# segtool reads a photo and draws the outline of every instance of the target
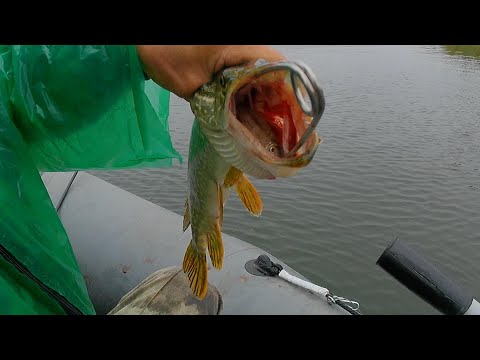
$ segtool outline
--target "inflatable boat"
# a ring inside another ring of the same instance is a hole
[[[42,178],[60,218],[67,232],[97,314],[107,314],[121,298],[149,275],[161,269],[182,264],[184,252],[191,238],[190,230],[182,231],[182,216],[126,191],[86,172],[62,172],[58,173],[43,173]],[[223,269],[219,271],[213,268],[209,272],[209,282],[217,287],[222,295],[223,307],[221,314],[248,315],[264,314],[291,315],[348,315],[356,306],[347,307],[343,301],[335,301],[335,296],[321,296],[323,288],[314,284],[283,262],[262,249],[227,234],[223,234],[225,254]],[[264,259],[283,271],[281,275],[264,273],[258,263],[259,259]]]
[[[120,299],[143,280],[156,271],[174,266],[181,266],[185,250],[191,238],[190,228],[183,232],[181,216],[158,205],[148,201],[86,172],[42,173],[42,179],[60,218],[67,232],[97,314],[106,314],[117,305]],[[358,303],[330,293],[328,289],[313,283],[283,262],[262,249],[227,234],[222,234],[225,252],[223,268],[220,272],[212,267],[209,271],[209,282],[216,286],[222,296],[223,308],[220,314],[235,315],[361,315]],[[397,239],[391,243],[377,260],[377,264],[410,290],[445,315],[480,315],[480,305],[470,292],[460,287],[426,259],[403,242]]]

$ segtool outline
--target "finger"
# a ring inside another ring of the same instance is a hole
[[[271,62],[276,61],[286,60],[286,57],[279,51],[270,46],[260,45],[241,45],[239,46],[229,46],[225,48],[219,62],[217,62],[215,72],[216,72],[228,67],[240,65],[261,59]]]

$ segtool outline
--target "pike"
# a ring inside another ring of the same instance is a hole
[[[191,110],[195,116],[191,133],[188,163],[188,189],[183,222],[183,232],[191,226],[192,237],[184,255],[183,268],[190,282],[190,286],[197,299],[204,299],[208,289],[207,264],[207,249],[213,266],[218,270],[222,269],[224,254],[222,238],[223,210],[228,195],[233,187],[246,209],[255,216],[260,216],[263,209],[262,201],[257,191],[245,174],[260,179],[288,178],[311,162],[321,140],[315,131],[325,106],[323,94],[309,68],[302,63],[285,61],[270,63],[260,60],[255,63],[225,69],[197,91],[190,102]]]

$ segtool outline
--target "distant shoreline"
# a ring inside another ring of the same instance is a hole
[[[465,56],[469,56],[473,57],[480,58],[480,45],[445,45],[443,46],[447,53],[451,55],[461,54]]]

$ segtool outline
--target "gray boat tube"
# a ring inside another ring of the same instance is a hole
[[[378,265],[411,291],[445,315],[480,315],[480,305],[469,291],[462,288],[449,278],[420,254],[407,245],[405,242],[395,239],[382,254],[377,261]]]
[[[72,247],[84,277],[90,297],[98,315],[107,314],[124,295],[155,271],[172,266],[181,266],[185,250],[191,238],[190,229],[182,232],[182,216],[124,190],[86,172],[66,172],[62,173],[43,173],[42,177],[54,205],[70,239]],[[220,315],[351,315],[341,306],[345,303],[335,303],[281,277],[256,276],[245,269],[246,263],[264,254],[294,277],[310,283],[305,277],[274,256],[252,244],[222,233],[225,252],[223,268],[220,272],[212,267],[208,273],[208,280],[220,290],[224,307]]]

